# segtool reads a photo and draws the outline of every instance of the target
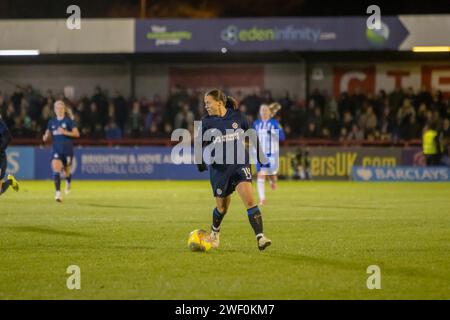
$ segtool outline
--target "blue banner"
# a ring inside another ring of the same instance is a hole
[[[382,18],[381,28],[377,30],[368,29],[366,23],[368,17],[313,18],[256,18],[234,19],[158,19],[136,20],[135,29],[135,52],[209,52],[224,53],[228,51],[233,52],[261,52],[300,51],[340,51],[363,50],[398,50],[401,44],[407,37],[409,33],[398,17],[391,16]]]
[[[7,167],[7,173],[11,173],[18,179],[34,179],[35,174],[34,167],[35,160],[34,147],[8,147],[7,152],[6,150],[8,164]]]
[[[450,167],[418,167],[408,166],[386,167],[371,167],[353,166],[352,171],[352,180],[357,181],[422,181],[426,182],[439,181],[450,181]]]
[[[76,148],[74,153],[73,170],[73,175],[75,179],[88,180],[149,180],[153,179],[162,180],[166,179],[181,180],[208,179],[209,176],[207,172],[199,173],[195,165],[179,164],[181,165],[174,164],[171,160],[171,152],[172,148],[168,147],[115,148],[101,147],[90,147],[86,148]],[[52,174],[50,166],[51,154],[51,149],[36,149],[36,179],[50,179]]]

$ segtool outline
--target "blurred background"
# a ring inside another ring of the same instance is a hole
[[[425,166],[425,159],[422,153],[422,135],[428,123],[435,123],[441,142],[441,165],[449,165],[450,108],[450,7],[447,1],[413,1],[377,2],[381,12],[381,28],[375,30],[367,28],[367,6],[377,3],[346,1],[196,1],[119,0],[103,1],[49,1],[0,0],[0,112],[15,138],[9,153],[10,170],[23,179],[50,178],[47,157],[48,148],[42,145],[41,137],[52,114],[54,100],[63,99],[71,108],[81,133],[77,146],[78,178],[83,179],[118,179],[205,178],[200,174],[165,163],[163,155],[170,154],[170,133],[177,128],[193,129],[193,121],[204,116],[203,95],[207,89],[219,88],[234,96],[251,121],[257,118],[260,104],[278,101],[283,107],[276,116],[286,133],[287,139],[282,145],[280,178],[308,178],[301,172],[307,167],[313,179],[349,179],[352,166]],[[128,169],[122,174],[109,172],[101,162],[88,162],[89,155],[130,154],[134,152],[159,156],[147,163],[153,169],[135,174]],[[80,29],[68,27],[77,23],[69,5],[79,6],[81,19]]]

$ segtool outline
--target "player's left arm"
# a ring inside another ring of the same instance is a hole
[[[58,128],[59,132],[68,137],[75,138],[79,138],[80,136],[80,134],[78,128],[73,124],[75,123],[71,123],[68,129]]]
[[[282,127],[279,123],[278,121],[274,120],[273,119],[274,126],[277,131],[278,129],[278,133],[279,139],[280,141],[284,141],[286,137],[285,138],[285,134],[284,131]]]
[[[72,138],[79,138],[80,136],[80,134],[78,128],[74,127],[71,131],[67,131],[67,129],[64,134],[65,135]]]

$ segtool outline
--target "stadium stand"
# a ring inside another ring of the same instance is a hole
[[[300,138],[310,141],[321,139],[340,142],[360,141],[368,143],[379,142],[396,144],[400,141],[415,141],[420,138],[422,130],[428,121],[435,121],[445,137],[449,137],[450,101],[440,91],[432,92],[422,90],[415,92],[411,87],[390,92],[380,91],[374,96],[360,92],[350,95],[344,91],[337,99],[317,90],[313,91],[306,101],[295,101],[289,92],[280,97],[273,97],[270,90],[265,90],[258,94],[243,95],[239,92],[234,93],[242,110],[246,112],[250,120],[256,119],[259,106],[263,103],[279,102],[283,107],[278,117],[290,139]],[[70,100],[61,93],[55,93],[50,90],[42,93],[29,86],[16,86],[14,92],[0,92],[0,112],[16,138],[38,139],[45,130],[46,123],[53,113],[53,104],[56,99],[64,99],[71,107],[83,138],[92,140],[153,139],[168,139],[174,127],[192,129],[192,120],[201,118],[205,113],[200,92],[178,86],[166,97],[156,96],[135,100],[125,97],[119,92],[110,93],[100,87],[95,87],[93,96],[84,95],[79,99]]]

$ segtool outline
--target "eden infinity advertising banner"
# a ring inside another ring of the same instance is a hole
[[[171,159],[171,148],[167,147],[154,147],[132,148],[128,147],[116,148],[88,147],[90,148],[75,148],[75,156],[72,168],[73,174],[76,179],[109,180],[135,180],[168,179],[175,180],[208,179],[208,172],[199,173],[195,165],[179,164],[174,164]],[[51,178],[51,173],[50,164],[51,156],[50,149],[36,149],[36,172],[35,179],[47,179]]]
[[[135,52],[234,52],[258,52],[297,51],[301,50],[312,51],[321,51],[334,50],[338,51],[359,50],[397,50],[408,35],[408,31],[397,17],[382,17],[382,24],[380,30],[369,30],[366,25],[367,17],[317,18],[260,18],[238,19],[158,19],[136,20],[135,29]]]

